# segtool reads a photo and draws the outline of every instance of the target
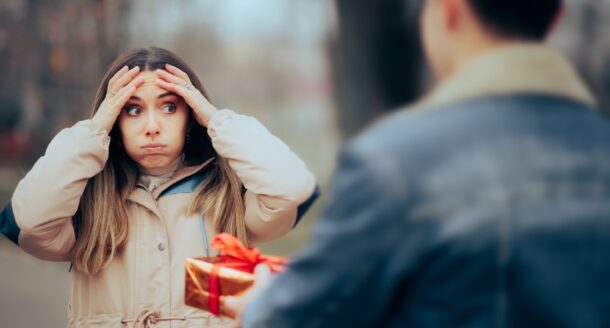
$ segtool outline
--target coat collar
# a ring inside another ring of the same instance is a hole
[[[568,98],[591,105],[595,105],[596,101],[592,94],[587,88],[573,67],[565,57],[558,52],[546,46],[533,43],[519,43],[500,47],[485,54],[476,59],[465,68],[457,72],[435,88],[431,93],[415,106],[419,108],[435,107],[483,96],[522,93],[532,93],[552,95]]]
[[[161,217],[157,204],[158,199],[162,192],[176,183],[190,176],[195,174],[211,164],[215,160],[214,156],[203,163],[195,166],[184,166],[179,169],[176,172],[173,177],[155,189],[152,195],[148,191],[141,187],[137,187],[133,190],[131,192],[128,199],[145,207],[160,217]]]
[[[174,176],[154,190],[152,194],[155,200],[159,198],[159,197],[166,189],[170,187],[174,184],[200,171],[204,168],[211,164],[215,159],[215,157],[212,157],[201,164],[193,166],[184,166],[179,169],[175,172]]]

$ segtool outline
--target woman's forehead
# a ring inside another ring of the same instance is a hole
[[[158,77],[154,72],[147,71],[141,72],[138,76],[144,78],[144,82],[136,89],[134,96],[143,100],[147,99],[156,100],[160,96],[168,93],[168,91],[160,87],[156,83]]]

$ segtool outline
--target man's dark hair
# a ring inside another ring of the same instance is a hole
[[[483,23],[495,33],[501,36],[518,38],[522,39],[539,41],[545,38],[562,6],[562,0],[468,0],[476,14]]]

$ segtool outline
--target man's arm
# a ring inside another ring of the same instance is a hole
[[[328,206],[314,229],[308,249],[290,265],[287,271],[275,277],[269,286],[253,299],[244,312],[242,319],[243,327],[329,327],[329,323],[350,326],[369,326],[380,319],[391,300],[392,286],[401,276],[397,270],[389,269],[396,247],[403,238],[406,224],[403,207],[407,197],[402,179],[390,159],[369,155],[353,147],[342,153]]]

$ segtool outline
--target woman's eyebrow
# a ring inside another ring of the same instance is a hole
[[[169,96],[176,96],[177,98],[177,94],[176,94],[172,92],[166,92],[162,94],[157,97],[157,99],[163,98]]]

